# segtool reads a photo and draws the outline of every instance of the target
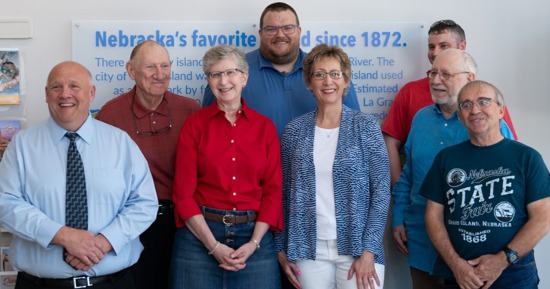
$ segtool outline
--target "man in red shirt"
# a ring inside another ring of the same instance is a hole
[[[137,45],[133,50],[129,62],[125,65],[129,76],[135,81],[135,85],[130,91],[115,98],[106,103],[97,114],[96,118],[126,131],[137,144],[147,160],[153,177],[159,202],[159,208],[155,222],[139,237],[145,248],[137,264],[131,268],[137,288],[142,289],[155,288],[168,289],[169,267],[175,231],[175,219],[173,210],[172,191],[177,143],[180,131],[186,118],[201,109],[196,101],[189,98],[174,94],[168,91],[171,72],[171,64],[168,52],[164,47],[154,41],[146,41]]]

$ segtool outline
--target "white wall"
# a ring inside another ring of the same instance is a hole
[[[309,1],[289,0],[290,4],[296,9],[302,21],[420,21],[429,23],[441,19],[453,19],[465,29],[468,41],[468,50],[479,64],[479,78],[496,84],[503,92],[521,141],[537,149],[549,164],[550,158],[550,146],[545,144],[550,140],[549,117],[550,98],[546,95],[550,89],[550,59],[548,55],[550,48],[550,2],[539,0],[532,1],[466,0],[453,2],[428,0],[413,1],[403,0],[366,0],[362,1],[344,0],[323,0]],[[48,113],[44,98],[44,87],[47,74],[53,65],[61,61],[71,59],[71,20],[76,19],[103,20],[211,20],[258,21],[262,9],[273,1],[261,0],[248,0],[171,1],[167,0],[145,1],[120,1],[104,0],[88,1],[54,0],[46,1],[21,0],[10,2],[9,9],[1,9],[0,18],[32,18],[34,25],[34,38],[24,40],[0,39],[0,48],[15,47],[19,48],[25,60],[26,102],[22,107],[30,125],[48,117]],[[386,289],[408,288],[410,283],[404,260],[394,251],[388,253]],[[537,247],[537,259],[541,280],[540,288],[550,288],[550,260],[544,257],[550,255],[550,237],[546,237]],[[390,239],[386,248],[394,249]]]

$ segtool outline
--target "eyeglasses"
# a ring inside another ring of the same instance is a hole
[[[288,36],[293,34],[298,26],[293,24],[288,24],[290,25],[276,26],[266,26],[262,28],[262,30],[265,34],[269,36],[273,36],[277,34],[280,29],[281,29],[284,34]]]
[[[441,79],[446,80],[448,80],[453,77],[460,74],[470,73],[471,72],[464,71],[452,74],[447,72],[429,71],[428,70],[427,74],[430,79],[433,79],[437,76],[435,75],[439,75]]]
[[[6,74],[15,74],[16,69],[15,71],[15,69],[11,69],[6,67],[1,67],[0,70],[1,73]]]
[[[170,107],[167,102],[168,116],[169,120],[169,124],[168,126],[155,131],[140,131],[138,127],[136,118],[134,110],[134,102],[136,97],[135,93],[132,102],[131,106],[132,112],[132,116],[137,135],[147,136],[156,135],[165,131],[167,131],[172,128],[172,117]],[[166,101],[165,97],[164,99],[163,97],[163,101]]]
[[[448,19],[446,20],[440,20],[433,23],[430,27],[430,29],[434,29],[433,28],[440,25],[445,26],[454,26],[458,25],[452,20],[448,20]]]
[[[491,98],[485,97],[480,97],[474,102],[468,100],[460,102],[458,104],[460,110],[468,111],[472,110],[474,105],[478,105],[476,106],[481,109],[486,108],[490,106],[492,101],[494,101],[498,103],[497,101]]]
[[[216,80],[221,79],[222,75],[224,75],[229,78],[235,77],[237,74],[237,72],[244,73],[243,71],[236,68],[232,69],[229,69],[224,71],[214,72],[210,72],[206,73],[206,74],[209,79]]]
[[[334,70],[329,72],[328,73],[324,71],[317,71],[312,73],[313,78],[317,79],[318,80],[323,80],[329,75],[331,79],[340,79],[343,75],[342,71]]]

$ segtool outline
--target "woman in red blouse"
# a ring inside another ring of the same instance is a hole
[[[203,58],[203,67],[208,83],[216,97],[216,101],[187,119],[180,134],[177,151],[173,198],[175,204],[177,230],[172,260],[171,273],[172,288],[280,288],[279,274],[272,232],[282,230],[282,177],[279,142],[274,124],[266,117],[249,108],[240,96],[248,78],[248,65],[243,52],[233,46],[217,46],[210,49]]]

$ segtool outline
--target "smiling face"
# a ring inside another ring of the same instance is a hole
[[[319,106],[323,106],[333,104],[341,104],[345,91],[349,86],[349,82],[340,74],[341,78],[333,79],[329,74],[332,72],[342,72],[342,68],[340,63],[336,58],[328,57],[317,59],[312,68],[312,73],[321,72],[325,74],[325,79],[318,79],[313,76],[309,79],[308,87],[312,92],[316,98]]]
[[[46,100],[51,115],[58,125],[67,130],[76,132],[88,117],[90,105],[93,101],[95,97],[95,87],[91,82],[91,77],[87,69],[83,66],[75,62],[64,62],[55,66],[49,74],[45,90],[46,94]]]
[[[458,94],[461,88],[466,84],[475,79],[475,74],[465,71],[465,60],[463,51],[456,49],[449,49],[442,52],[435,60],[431,68],[432,73],[437,71],[437,75],[430,77],[430,90],[433,101],[437,104],[452,107],[456,106]],[[440,76],[446,74],[452,75],[447,79],[443,79],[445,78]]]
[[[233,57],[234,56],[226,56],[210,66],[208,73],[224,72],[215,77],[217,78],[208,77],[208,83],[217,100],[219,106],[231,106],[240,104],[241,94],[242,90],[247,83],[248,73],[239,71],[229,74],[225,72],[229,70],[233,72],[233,69],[238,69],[238,66]]]
[[[131,79],[135,80],[138,95],[147,99],[161,98],[168,89],[170,82],[171,65],[168,53],[162,46],[154,42],[150,42],[141,47],[132,60],[129,61],[126,66],[128,73]]]
[[[274,64],[283,65],[293,63],[296,61],[299,51],[299,44],[301,32],[301,28],[297,27],[293,34],[287,35],[283,33],[282,29],[278,29],[275,35],[271,36],[260,29],[259,33],[261,42],[260,45],[260,51],[265,58]],[[291,10],[284,10],[282,11],[270,11],[265,14],[261,28],[268,26],[273,26],[275,27],[289,25],[298,25],[296,17]]]
[[[472,105],[466,109],[459,109],[458,116],[468,130],[472,139],[478,138],[482,138],[486,139],[491,138],[498,138],[500,135],[500,121],[504,114],[504,107],[500,102],[494,89],[489,85],[481,83],[473,83],[466,87],[460,92],[459,103],[470,102]],[[489,102],[485,101],[485,105],[480,105],[476,103],[481,99],[490,100]]]

